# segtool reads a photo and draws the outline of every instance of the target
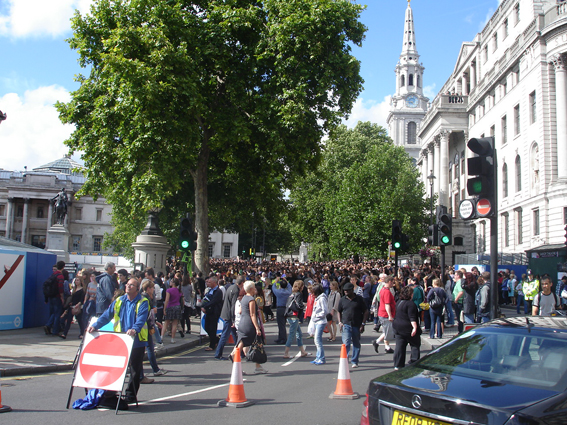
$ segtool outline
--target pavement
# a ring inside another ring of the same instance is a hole
[[[18,330],[0,331],[0,377],[31,375],[71,370],[75,359],[81,346],[78,326],[73,324],[65,340],[57,336],[45,335],[43,327],[19,329]],[[180,352],[205,343],[209,337],[200,337],[198,333],[199,327],[198,321],[193,318],[192,323],[193,333],[187,334],[181,339],[177,333],[174,344],[169,343],[170,337],[164,338],[164,348],[156,353],[157,358]],[[443,338],[430,339],[425,331],[422,336],[422,350],[427,351],[436,348],[454,337],[457,333],[457,325],[451,328],[445,327]],[[277,334],[277,326],[274,321],[265,324],[268,342]],[[507,317],[513,317],[517,316],[515,307],[503,306],[502,313]],[[369,333],[365,335],[379,335],[374,333]]]
[[[79,326],[73,323],[66,339],[45,334],[43,327],[29,328],[14,330],[0,331],[0,377],[17,376],[39,374],[71,370],[76,356],[81,346],[81,339],[79,339]],[[208,336],[201,339],[198,334],[199,326],[197,320],[193,318],[192,323],[193,333],[185,334],[185,338],[180,338],[179,333],[176,336],[174,345],[170,343],[170,337],[164,338],[164,348],[156,353],[157,358],[183,351],[208,341]]]

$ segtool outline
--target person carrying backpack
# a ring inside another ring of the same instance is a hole
[[[64,297],[64,282],[65,280],[62,271],[65,266],[65,261],[58,261],[55,266],[56,269],[50,277],[44,282],[43,287],[45,302],[49,307],[49,318],[47,322],[44,326],[44,330],[46,335],[58,336],[60,331],[60,317],[63,311]]]
[[[551,316],[551,313],[555,310],[560,309],[560,300],[558,296],[551,291],[552,287],[552,283],[550,277],[545,277],[541,280],[542,290],[534,298],[532,306],[532,316]]]

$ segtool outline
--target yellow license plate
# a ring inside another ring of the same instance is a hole
[[[450,424],[436,420],[416,415],[411,414],[404,412],[395,410],[394,413],[391,425],[450,425]]]

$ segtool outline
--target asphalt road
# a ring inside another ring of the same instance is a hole
[[[116,417],[113,411],[99,410],[82,411],[65,408],[73,376],[72,372],[12,378],[4,378],[0,381],[3,403],[12,407],[12,412],[0,414],[0,424],[40,424],[45,425],[69,423],[94,424],[172,424],[191,423],[202,424],[225,423],[255,425],[276,424],[342,425],[359,423],[367,386],[370,379],[391,371],[393,366],[391,353],[376,355],[370,343],[377,333],[369,332],[363,335],[363,345],[359,368],[350,371],[353,390],[362,396],[356,400],[333,400],[328,397],[336,388],[341,342],[325,342],[327,365],[316,366],[309,363],[313,358],[282,359],[283,346],[267,345],[268,361],[264,366],[270,372],[266,375],[253,375],[254,364],[243,362],[245,396],[256,404],[246,408],[217,407],[217,402],[227,397],[232,366],[231,361],[215,361],[211,352],[204,351],[205,344],[176,355],[159,359],[159,366],[169,371],[167,375],[155,378],[155,383],[142,386],[138,395],[140,406],[121,411]],[[83,388],[74,388],[72,400],[83,397]],[[312,338],[305,341],[307,351],[314,353],[315,349]],[[273,341],[274,330],[271,323],[267,326],[268,342]],[[298,353],[292,349],[291,355]]]

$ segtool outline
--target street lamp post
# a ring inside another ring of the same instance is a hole
[[[434,224],[433,223],[433,191],[434,179],[436,178],[433,174],[433,170],[430,170],[430,175],[426,177],[429,181],[430,185],[430,225]]]

